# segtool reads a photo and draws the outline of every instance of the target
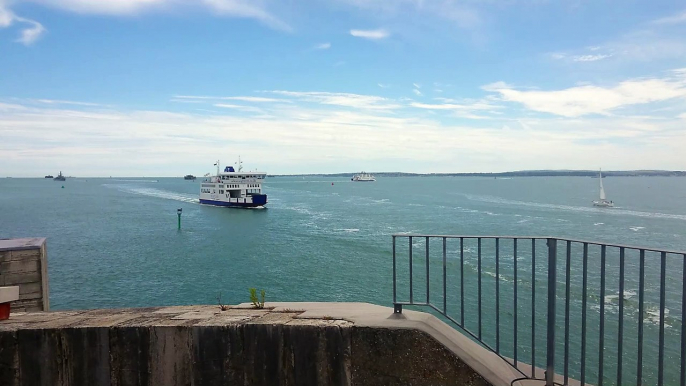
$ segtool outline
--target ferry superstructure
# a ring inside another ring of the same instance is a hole
[[[223,172],[220,172],[220,164],[217,160],[217,175],[206,178],[201,184],[200,189],[199,202],[203,204],[228,207],[240,207],[244,208],[259,207],[263,206],[267,204],[267,195],[262,193],[262,183],[267,174],[263,172],[243,172],[241,163],[239,162],[238,172],[231,166],[225,167]]]

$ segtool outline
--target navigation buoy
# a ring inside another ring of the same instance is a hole
[[[331,185],[333,186],[334,184],[332,181]]]
[[[64,185],[62,185],[61,187],[63,190],[64,186]]]

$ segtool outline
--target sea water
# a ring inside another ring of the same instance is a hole
[[[607,194],[615,203],[615,208],[595,208],[591,202],[598,197],[598,179],[579,177],[486,178],[482,177],[414,177],[378,178],[378,182],[352,182],[347,178],[315,177],[267,177],[263,187],[269,201],[266,209],[232,209],[198,205],[199,182],[173,178],[72,178],[60,183],[47,179],[0,179],[0,238],[47,237],[51,304],[52,310],[200,304],[222,303],[234,304],[248,301],[248,288],[266,289],[267,301],[356,301],[390,305],[392,301],[391,235],[403,233],[482,235],[551,236],[686,251],[686,178],[664,177],[614,177],[603,180]],[[513,253],[502,252],[502,325],[512,326]],[[598,336],[597,309],[600,303],[597,288],[598,265],[597,251],[591,251],[589,291],[589,336]],[[680,304],[668,303],[667,364],[678,363]],[[627,255],[627,276],[624,293],[626,314],[637,313],[637,258]],[[649,334],[657,332],[658,315],[654,299],[646,299],[646,354],[654,362],[657,342]],[[572,270],[572,314],[579,314],[581,274],[577,252]],[[459,266],[458,245],[448,244],[448,278],[456,284]],[[606,315],[617,315],[618,284],[611,282],[605,294]],[[635,323],[625,328],[628,363],[635,363]],[[681,294],[680,263],[670,271],[667,293]],[[465,285],[474,286],[477,273],[473,252],[465,263]],[[579,319],[572,319],[572,362],[578,361]],[[518,281],[523,289],[530,287],[531,268],[524,259]],[[616,351],[616,325],[609,323],[605,346]],[[484,299],[485,324],[492,323],[493,297]],[[617,279],[617,258],[608,254],[608,278]],[[492,257],[483,266],[482,280],[494,280]],[[659,259],[646,259],[646,273],[659,273]],[[475,328],[474,297],[468,306],[467,324]],[[512,343],[511,326],[500,332],[505,346]],[[647,294],[656,292],[659,283],[651,279],[646,285]],[[434,293],[441,293],[441,278],[433,278]],[[545,353],[544,330],[540,330],[539,352]],[[537,274],[545,290],[545,264]],[[182,208],[181,230],[177,229],[177,208]],[[460,300],[453,296],[448,303],[454,310]],[[545,319],[545,302],[536,309]],[[557,296],[564,296],[562,276]],[[597,352],[588,354],[590,363],[598,358]],[[527,311],[525,306],[519,318],[527,321]],[[647,378],[654,377],[654,368],[646,370]],[[587,369],[590,378],[598,369]],[[524,331],[519,338],[531,340]],[[465,245],[472,253],[476,245]],[[418,252],[425,247],[419,239]],[[439,253],[439,243],[431,250]]]

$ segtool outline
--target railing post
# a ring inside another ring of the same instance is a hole
[[[555,328],[556,306],[556,267],[557,245],[557,240],[553,238],[547,239],[548,253],[548,291],[547,314],[547,352],[546,371],[545,376],[546,386],[553,386],[555,373]]]
[[[402,305],[397,304],[397,284],[396,261],[396,237],[394,234],[392,237],[392,248],[393,270],[393,295],[394,313],[402,313]]]

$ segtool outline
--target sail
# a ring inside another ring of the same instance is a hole
[[[602,180],[602,176],[600,172],[599,172],[600,190],[600,200],[606,200],[606,195],[604,189]]]

